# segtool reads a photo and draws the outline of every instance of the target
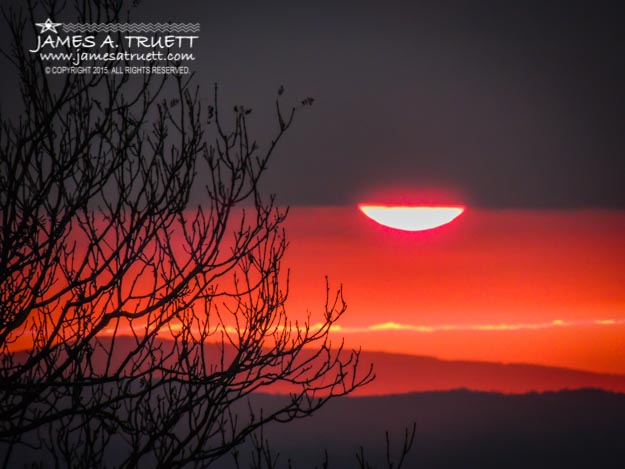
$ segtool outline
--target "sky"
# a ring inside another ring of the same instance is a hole
[[[300,116],[274,160],[268,177],[270,189],[290,205],[340,205],[357,203],[372,192],[390,187],[430,185],[458,193],[471,206],[495,208],[539,208],[624,207],[625,97],[625,62],[624,15],[615,2],[469,1],[392,1],[383,3],[365,0],[346,2],[271,2],[169,3],[151,14],[195,19],[201,23],[201,62],[197,67],[199,82],[220,83],[224,102],[246,103],[255,108],[259,141],[266,141],[276,124],[271,118],[272,101],[280,84],[286,85],[286,98],[315,97],[315,105]]]
[[[274,158],[265,184],[286,205],[341,205],[357,203],[374,192],[400,186],[434,186],[457,194],[467,205],[488,208],[534,208],[625,207],[625,166],[622,161],[625,150],[625,32],[622,27],[625,17],[617,2],[557,1],[391,1],[383,3],[367,0],[297,2],[277,1],[202,2],[158,0],[140,3],[131,13],[131,21],[198,21],[202,27],[197,47],[196,80],[206,101],[211,97],[213,83],[219,83],[222,105],[229,110],[234,103],[254,108],[251,130],[260,143],[267,144],[277,129],[273,101],[280,85],[286,86],[285,102],[297,103],[306,96],[315,98],[314,106],[299,115]],[[6,112],[13,108],[15,93],[2,93],[0,108]],[[15,77],[2,73],[3,87]],[[6,44],[6,29],[0,36]]]
[[[286,226],[290,247],[286,260],[292,269],[292,310],[318,310],[324,291],[324,277],[344,286],[349,309],[339,331],[349,343],[369,349],[461,359],[541,363],[601,372],[624,373],[625,337],[625,129],[625,15],[614,1],[429,1],[201,2],[156,0],[142,3],[132,14],[135,21],[177,21],[201,23],[195,79],[207,101],[216,82],[224,108],[240,103],[255,110],[249,119],[252,136],[266,146],[278,129],[273,105],[279,86],[285,85],[285,103],[312,96],[315,105],[299,113],[270,164],[264,183],[267,191],[277,193],[279,203],[293,207]],[[403,198],[466,205],[467,211],[452,224],[429,232],[408,235],[379,227],[357,211],[359,201],[383,203]],[[7,109],[13,97],[3,94],[0,108]],[[194,193],[194,202],[202,202],[202,194]]]
[[[255,108],[253,127],[262,142],[276,128],[271,111],[275,90],[284,83],[287,98],[315,97],[314,107],[300,114],[272,162],[265,182],[281,202],[293,206],[286,228],[291,247],[286,262],[292,267],[291,311],[319,310],[324,276],[344,285],[349,308],[339,331],[353,345],[367,349],[437,356],[442,358],[538,363],[604,372],[625,373],[621,358],[625,353],[625,249],[622,242],[625,236],[625,87],[625,16],[614,2],[456,1],[242,2],[193,7],[201,28],[203,62],[197,66],[200,79],[219,83],[225,102],[244,102]],[[466,205],[467,211],[449,226],[416,235],[389,231],[367,221],[355,208],[360,201],[387,203],[404,200]],[[170,13],[185,18],[185,6],[177,4]]]
[[[502,210],[469,209],[452,223],[429,231],[404,232],[382,227],[348,206],[332,208],[324,207],[294,209],[285,225],[291,245],[284,264],[291,268],[290,312],[300,315],[308,310],[319,315],[323,310],[324,278],[326,274],[335,288],[343,284],[348,310],[335,331],[338,337],[344,337],[349,345],[367,350],[434,356],[445,359],[531,363],[609,373],[625,373],[625,252],[622,241],[625,234],[625,215],[622,211]]]

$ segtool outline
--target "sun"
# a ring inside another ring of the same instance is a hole
[[[368,217],[381,225],[399,230],[408,231],[420,231],[432,229],[449,223],[455,219],[464,212],[465,208],[461,206],[392,206],[359,204],[359,209]]]

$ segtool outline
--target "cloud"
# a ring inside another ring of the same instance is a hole
[[[359,326],[344,326],[336,324],[332,325],[330,331],[337,334],[373,333],[384,332],[401,332],[428,333],[462,331],[491,332],[496,332],[551,329],[590,326],[600,326],[604,327],[625,325],[625,319],[594,319],[571,321],[555,319],[549,322],[525,323],[466,324],[451,324],[429,325],[399,323],[390,321],[382,323]],[[235,327],[228,325],[226,326],[217,326],[212,332],[222,331],[235,336],[238,332]],[[173,324],[163,330],[174,333],[179,331],[183,328],[178,324]],[[314,323],[307,329],[311,332],[319,331],[324,326],[320,323]],[[127,327],[116,329],[122,335],[131,333],[132,329]],[[103,331],[103,335],[111,335],[115,329],[107,329]],[[288,329],[293,333],[297,332],[298,328],[294,325]],[[281,332],[286,328],[281,325],[276,327],[276,331]],[[135,332],[146,326],[144,325],[134,327]],[[193,328],[192,333],[198,333],[197,329]],[[304,332],[305,328],[300,327],[299,331]]]
[[[508,323],[486,324],[455,324],[429,325],[420,325],[390,322],[375,324],[364,327],[341,327],[336,329],[337,332],[348,333],[378,332],[385,331],[403,331],[423,333],[429,333],[455,331],[505,331],[532,330],[573,327],[598,325],[605,326],[616,326],[625,325],[625,319],[598,319],[574,321],[567,321],[558,319],[549,322],[527,323]]]

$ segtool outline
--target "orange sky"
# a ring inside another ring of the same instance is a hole
[[[625,212],[592,210],[572,211],[468,210],[453,223],[430,231],[410,233],[385,228],[366,218],[354,207],[292,208],[286,225],[290,248],[285,263],[291,267],[291,312],[309,309],[318,313],[322,308],[325,274],[335,283],[343,283],[349,310],[339,324],[348,343],[365,349],[437,356],[441,358],[535,363],[570,367],[603,372],[625,373]]]
[[[291,209],[285,228],[290,245],[283,265],[291,267],[290,294],[287,309],[290,320],[304,319],[307,309],[313,313],[313,323],[321,319],[325,296],[325,275],[335,287],[342,283],[349,308],[333,332],[337,338],[345,338],[348,346],[368,350],[432,356],[445,359],[532,363],[611,373],[625,373],[625,211],[570,211],[468,210],[452,223],[429,231],[409,233],[382,227],[366,217],[354,207],[298,207]]]

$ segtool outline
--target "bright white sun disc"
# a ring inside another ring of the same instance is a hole
[[[464,211],[464,207],[410,206],[396,206],[366,205],[362,204],[358,207],[367,217],[384,226],[400,230],[409,231],[420,231],[435,228],[446,224],[452,221],[456,218]]]

